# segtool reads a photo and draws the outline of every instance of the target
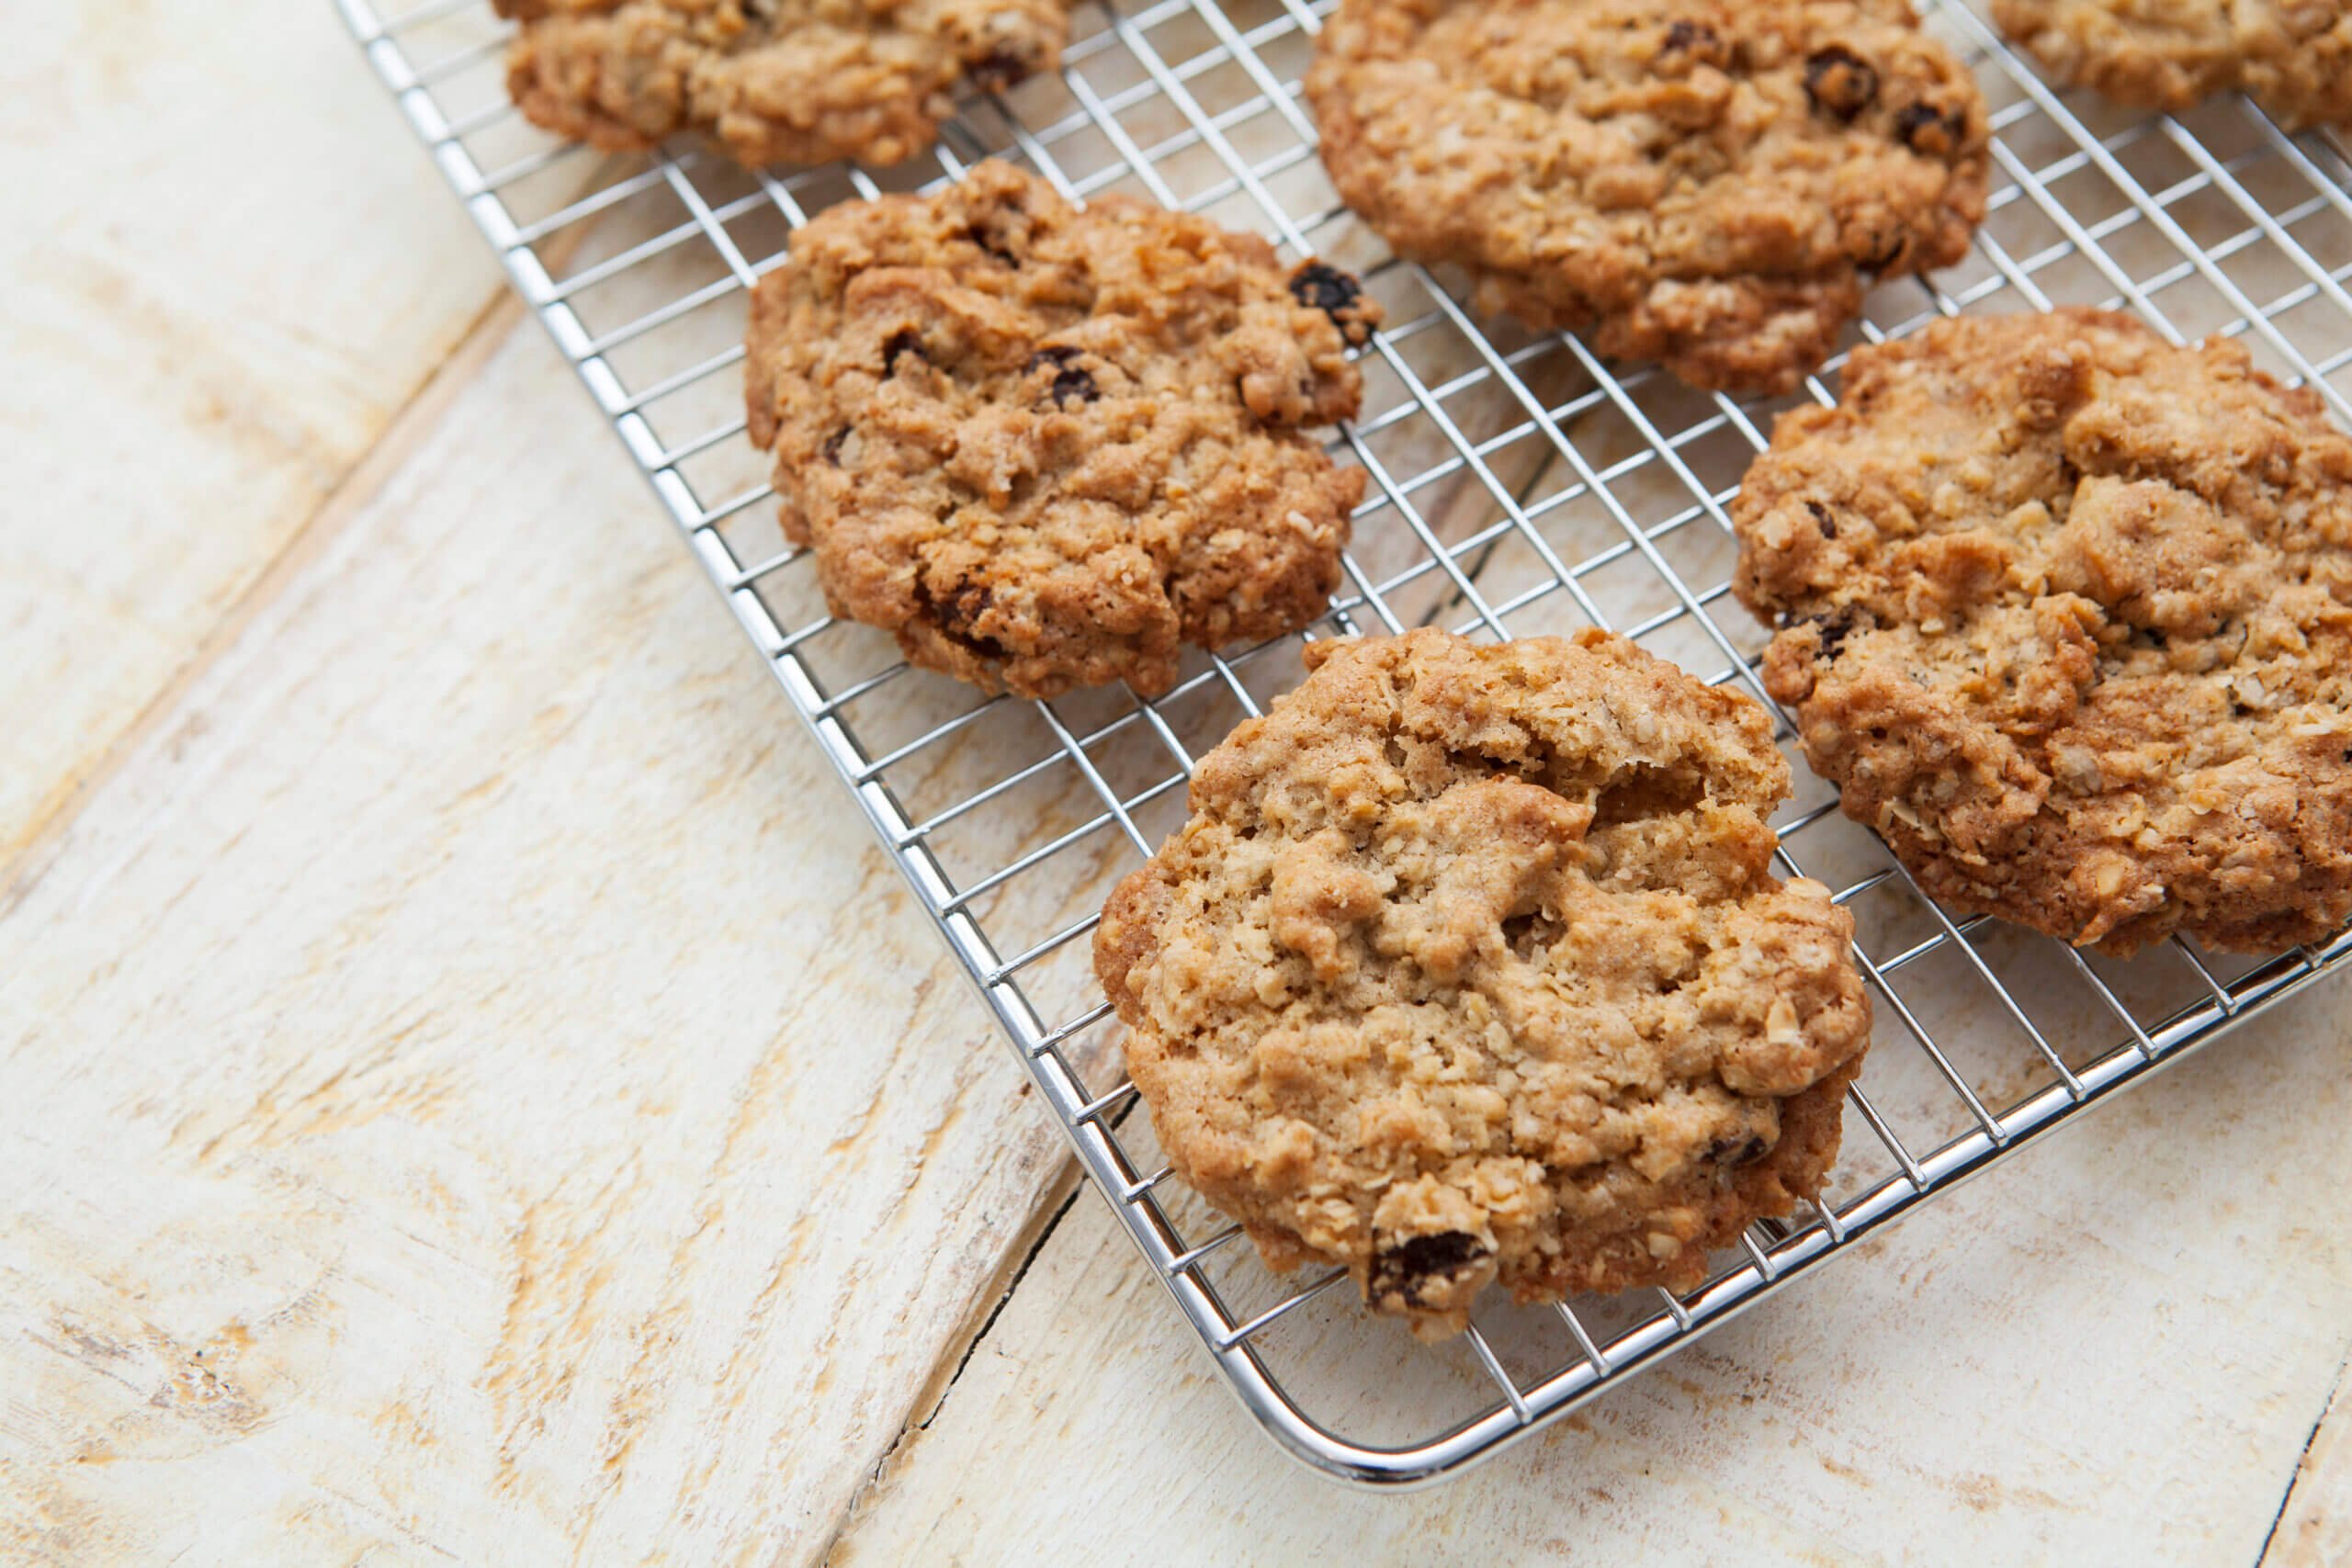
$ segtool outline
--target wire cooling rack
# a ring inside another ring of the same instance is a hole
[[[745,289],[782,258],[792,229],[830,203],[936,185],[989,153],[1020,160],[1079,198],[1121,189],[1270,233],[1293,255],[1319,253],[1363,274],[1393,322],[1364,353],[1365,413],[1333,448],[1370,475],[1340,595],[1310,637],[1437,624],[1491,638],[1608,624],[1706,678],[1749,687],[1766,632],[1727,598],[1733,551],[1723,509],[1780,405],[1738,403],[1597,359],[1580,342],[1472,320],[1452,278],[1396,261],[1340,208],[1321,173],[1297,86],[1327,0],[1086,0],[1060,74],[966,103],[932,155],[902,168],[751,175],[690,148],[625,161],[553,143],[512,113],[501,85],[503,30],[481,0],[434,0],[385,17],[367,0],[336,0],[368,60],[589,390],[1006,1032],[1082,1165],[1247,1408],[1293,1453],[1328,1474],[1371,1484],[1425,1483],[1477,1460],[1665,1356],[1914,1207],[2231,1027],[2345,959],[2352,935],[2258,962],[2222,959],[2178,941],[2122,964],[1933,905],[1807,772],[1778,825],[1788,868],[1823,877],[1854,910],[1880,1024],[1830,1189],[1814,1211],[1755,1227],[1699,1291],[1582,1299],[1541,1312],[1490,1301],[1461,1339],[1430,1349],[1362,1311],[1338,1274],[1279,1278],[1169,1174],[1117,1066],[1115,1033],[1087,963],[1093,916],[1109,886],[1178,824],[1193,760],[1298,676],[1297,638],[1193,661],[1172,693],[1146,705],[1120,688],[1038,704],[994,699],[902,665],[887,637],[827,617],[810,566],[780,540],[761,460],[743,437],[739,374]],[[1973,255],[1933,279],[1882,288],[1850,342],[1896,336],[1936,316],[2082,302],[2129,306],[2176,340],[2233,333],[2274,373],[2320,388],[2338,419],[2352,423],[2352,163],[2334,135],[2288,136],[2235,97],[2177,118],[2143,116],[2047,87],[1974,13],[1947,0],[1927,22],[1973,62],[1996,112],[1995,194]],[[1837,361],[1804,394],[1830,400]]]

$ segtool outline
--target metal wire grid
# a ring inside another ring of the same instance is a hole
[[[2182,941],[2122,965],[1933,904],[1808,773],[1779,822],[1786,868],[1824,877],[1854,909],[1881,1026],[1830,1193],[1797,1221],[1757,1225],[1698,1292],[1580,1300],[1539,1313],[1493,1303],[1457,1343],[1425,1352],[1332,1290],[1343,1274],[1281,1280],[1169,1175],[1124,1078],[1085,948],[1103,892],[1178,822],[1193,759],[1296,677],[1295,638],[1193,661],[1173,693],[1147,705],[1121,689],[1036,704],[985,698],[899,663],[886,638],[826,616],[808,564],[780,541],[739,408],[742,294],[823,205],[951,180],[979,155],[1012,156],[1080,198],[1119,188],[1270,232],[1291,255],[1330,254],[1363,273],[1393,322],[1364,353],[1366,413],[1333,447],[1371,477],[1340,598],[1309,637],[1440,624],[1483,637],[1608,624],[1708,678],[1752,689],[1764,631],[1725,601],[1732,552],[1723,509],[1775,410],[1694,393],[1650,372],[1605,366],[1578,341],[1471,321],[1442,276],[1387,258],[1323,183],[1297,83],[1328,0],[1089,0],[1060,75],[966,104],[930,157],[906,168],[751,175],[689,149],[622,164],[549,141],[514,118],[498,82],[503,32],[479,0],[435,0],[385,18],[366,0],[336,0],[372,64],[627,446],[1005,1030],[1081,1163],[1248,1409],[1295,1455],[1334,1477],[1407,1485],[1447,1474],[1574,1407],[1936,1194],[2305,984],[2352,953],[2352,935],[2256,963],[2218,959]],[[2137,116],[2047,88],[1974,14],[1947,0],[1928,21],[1972,61],[1995,107],[1996,190],[1973,257],[1935,278],[1881,288],[1853,340],[1894,337],[1936,316],[2079,301],[2129,306],[2177,341],[2221,331],[2352,417],[2352,163],[2335,137],[2288,137],[2243,101],[2216,102],[2183,118]],[[1804,394],[1827,401],[1840,357]]]

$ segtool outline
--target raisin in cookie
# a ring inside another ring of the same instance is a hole
[[[1425,629],[1398,637],[1311,644],[1308,680],[1204,757],[1193,780],[1190,821],[1110,898],[1095,937],[1095,969],[1128,1030],[1125,1061],[1175,1172],[1241,1224],[1276,1268],[1315,1258],[1347,1266],[1374,1309],[1405,1316],[1427,1338],[1459,1331],[1483,1286],[1498,1281],[1525,1302],[1652,1284],[1687,1290],[1748,1223],[1815,1195],[1838,1147],[1842,1096],[1866,1049],[1871,1010],[1849,953],[1852,922],[1820,884],[1770,875],[1776,840],[1765,818],[1790,784],[1764,710],[1601,632],[1487,647]]]
[[[1919,31],[1904,0],[1345,0],[1322,33],[1306,87],[1321,131],[1323,159],[1342,197],[1403,255],[1462,265],[1475,284],[1479,310],[1508,312],[1538,328],[1590,329],[1600,354],[1657,361],[1698,387],[1784,392],[1827,356],[1873,277],[1944,266],[1962,257],[1986,203],[1987,120],[1984,99],[1957,59]]]
[[[959,83],[997,89],[1057,65],[1069,24],[1063,0],[494,0],[498,11],[523,23],[507,57],[509,92],[526,118],[559,134],[614,152],[649,148],[683,130],[707,132],[746,164],[820,163],[845,156],[880,166],[900,162],[932,145]]]
[[[1348,276],[1312,262],[1284,274],[1265,240],[1116,197],[1075,208],[1041,181],[994,162],[935,196],[839,205],[794,235],[787,262],[756,288],[748,343],[748,412],[753,441],[773,450],[785,534],[813,551],[831,612],[892,631],[909,660],[984,686],[1039,697],[1124,679],[1148,695],[1172,685],[1182,643],[1209,647],[1293,632],[1321,615],[1336,584],[1363,471],[1340,468],[1305,431],[1355,413],[1361,381],[1345,351],[1378,316]]]
[[[1765,656],[1767,689],[1794,711],[1808,760],[1842,789],[1846,813],[1879,829],[1930,895],[2120,955],[2178,930],[2220,948],[2261,952],[2324,936],[2352,909],[2352,441],[2328,425],[2316,393],[2281,389],[2228,340],[2176,349],[2130,316],[2078,310],[1935,323],[1911,339],[1855,352],[1838,408],[1785,414],[1731,512],[1744,548],[1736,588],[1754,612],[1782,626]]]
[[[2214,94],[2241,88],[2289,129],[2312,124],[2352,125],[2352,6],[2344,0],[1992,0],[1995,20],[2054,77],[2143,107],[2180,111]]]

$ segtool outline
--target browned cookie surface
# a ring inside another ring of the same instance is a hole
[[[1355,413],[1361,381],[1344,351],[1379,314],[1349,276],[1314,262],[1285,271],[1264,239],[1115,197],[1079,209],[1039,179],[989,162],[938,195],[840,205],[796,233],[786,265],[761,281],[752,304],[747,381],[752,436],[773,451],[786,536],[812,549],[832,613],[890,630],[910,660],[984,686],[1035,696],[1125,679],[1151,695],[1173,683],[1182,644],[1210,647],[1283,635],[1317,618],[1336,584],[1363,471],[1337,467],[1308,431]]]
[[[1311,1258],[1346,1265],[1375,1309],[1404,1315],[1426,1337],[1459,1331],[1477,1292],[1497,1280],[1525,1300],[1703,1280],[1708,1251],[1733,1243],[1746,1224],[1816,1193],[1838,1148],[1842,1095],[1868,1043],[1870,1008],[1849,952],[1852,921],[1817,882],[1772,878],[1770,813],[1790,782],[1763,710],[1602,633],[1487,647],[1427,629],[1394,638],[1311,644],[1309,679],[1204,758],[1193,776],[1191,820],[1112,896],[1096,935],[1095,968],[1127,1029],[1126,1063],[1174,1170],[1247,1229],[1277,1268]]]
[[[1962,63],[1919,30],[1904,0],[1344,0],[1323,31],[1306,85],[1329,170],[1345,200],[1403,254],[1466,268],[1483,310],[1509,312],[1535,326],[1590,330],[1601,354],[1662,362],[1695,385],[1742,390],[1786,390],[1829,355],[1873,277],[1926,270],[1959,260],[1985,206],[1988,131],[1984,102]]]
[[[1743,546],[1738,595],[1781,630],[1766,654],[1767,687],[1794,712],[1812,766],[1841,786],[1846,813],[1880,829],[1932,896],[2120,953],[2179,930],[2218,947],[2263,952],[2324,935],[2352,909],[2352,441],[2330,425],[2315,393],[2280,388],[2229,341],[2176,349],[2131,317],[2070,310],[1935,323],[1915,336],[1853,355],[1838,407],[1784,415],[1732,508]]]
[[[2127,104],[2179,111],[2216,93],[2242,88],[2289,128],[2312,124],[2352,125],[2352,6],[2344,0],[1992,0],[1997,23],[2061,82],[2089,86]]]
[[[552,131],[609,150],[642,150],[687,130],[709,134],[747,164],[820,163],[846,156],[879,165],[898,163],[930,146],[960,84],[996,89],[1057,65],[1069,27],[1064,0],[493,0],[501,13],[523,23],[508,57],[508,89],[526,118]]]

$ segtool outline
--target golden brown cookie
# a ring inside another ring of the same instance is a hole
[[[1842,790],[1846,813],[1879,829],[1931,896],[2119,954],[2177,931],[2221,948],[2261,953],[2325,935],[2352,909],[2352,442],[2328,423],[2315,392],[2280,388],[2232,341],[2176,349],[2132,317],[2075,309],[2038,315],[1940,321],[1904,341],[1855,352],[1838,406],[1784,414],[1731,509],[1742,544],[1737,594],[1780,630],[1765,656],[1767,689],[1795,713],[1807,759]]]
[[[1327,166],[1344,200],[1403,255],[1466,269],[1481,310],[1508,312],[1538,328],[1589,329],[1601,355],[1657,361],[1701,388],[1785,392],[1829,355],[1872,279],[1941,267],[1962,258],[1985,208],[1988,134],[1985,104],[1951,52],[1920,32],[1902,0],[1345,0],[1323,30],[1306,83]]]
[[[2217,93],[2241,88],[2288,129],[2314,124],[2352,125],[2352,6],[2344,0],[1992,0],[1996,22],[2061,83],[2086,85],[2129,105],[2179,112]]]
[[[526,118],[558,134],[612,151],[643,150],[690,129],[707,134],[746,164],[810,164],[852,157],[877,166],[899,163],[930,147],[961,83],[993,90],[1057,66],[1069,27],[1064,0],[493,0],[499,12],[522,23],[508,57],[508,91]]]
[[[1820,884],[1770,875],[1776,839],[1765,819],[1790,784],[1764,710],[1603,633],[1483,646],[1439,630],[1309,646],[1309,679],[1204,758],[1191,785],[1192,819],[1112,896],[1095,936],[1095,968],[1125,1025],[1127,1066],[1175,1172],[1241,1224],[1277,1269],[1312,1258],[1347,1266],[1371,1303],[1431,1338],[1461,1330],[1478,1291],[1498,1280],[1525,1302],[1653,1284],[1689,1289],[1747,1224],[1817,1194],[1838,1145],[1842,1096],[1868,1044],[1870,1007],[1849,953],[1852,922]]]
[[[1170,687],[1183,643],[1211,648],[1295,631],[1324,613],[1364,473],[1338,468],[1307,431],[1355,413],[1361,380],[1344,352],[1379,316],[1351,276],[1313,262],[1283,272],[1264,239],[1116,197],[1078,209],[1042,181],[990,161],[938,195],[838,205],[794,235],[787,264],[761,281],[752,307],[747,387],[752,438],[774,452],[785,534],[813,551],[831,611],[893,632],[909,660],[984,686],[1039,697],[1124,679],[1148,695]]]

